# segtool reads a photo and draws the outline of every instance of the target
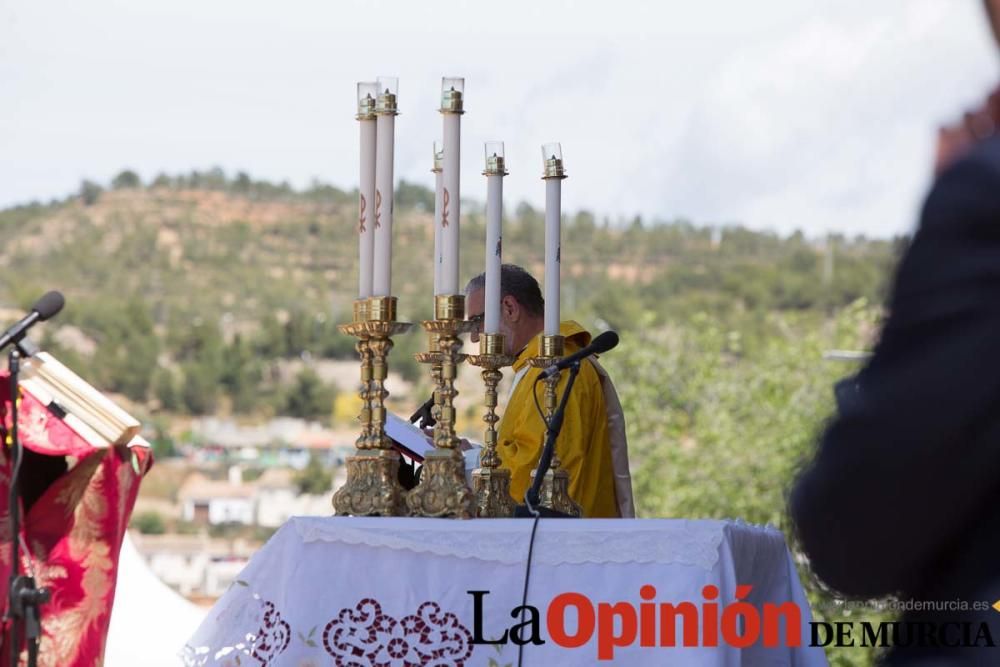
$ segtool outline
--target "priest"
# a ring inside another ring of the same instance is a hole
[[[570,479],[569,492],[586,518],[635,517],[628,463],[624,416],[611,379],[593,357],[584,361],[567,403],[564,422],[555,449]],[[504,468],[511,471],[511,494],[517,503],[523,502],[542,449],[546,427],[532,394],[540,369],[531,367],[527,361],[537,353],[544,322],[544,301],[537,280],[521,267],[505,264],[501,268],[500,328],[505,337],[506,353],[516,357],[513,367],[514,383],[499,425],[497,450]],[[465,291],[467,317],[482,325],[485,302],[485,273],[469,281]],[[592,336],[575,321],[563,321],[559,331],[565,338],[565,353],[571,354],[589,343]],[[557,389],[560,397],[566,386],[569,373],[563,373]],[[480,331],[474,331],[470,340],[477,342]]]

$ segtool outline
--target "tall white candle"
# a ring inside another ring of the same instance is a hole
[[[433,221],[434,239],[434,253],[433,257],[434,267],[434,295],[442,294],[440,289],[442,268],[442,229],[440,222],[442,199],[443,177],[443,149],[440,141],[435,141],[433,147],[433,166],[432,171],[435,175],[435,205]]]
[[[506,174],[503,142],[486,142],[485,147],[485,167],[484,174],[487,178],[486,238],[485,253],[485,287],[484,332],[488,334],[500,333],[501,270],[502,258],[502,203],[503,179]]]
[[[397,113],[397,101],[398,79],[391,77],[379,77],[376,111],[376,153],[374,245],[373,296],[391,296],[391,289],[393,198],[394,120]]]
[[[378,88],[376,82],[359,82],[357,86],[358,100],[358,118],[360,129],[360,168],[358,222],[359,246],[359,279],[358,296],[362,299],[372,296],[374,249],[374,217],[376,150],[376,124],[375,107]]]
[[[542,148],[544,164],[544,179],[546,184],[545,229],[544,334],[550,336],[558,335],[560,331],[560,300],[561,232],[561,181],[565,176],[563,169],[561,148],[558,143],[544,144]]]
[[[443,178],[441,218],[439,223],[442,229],[442,265],[440,285],[441,294],[450,295],[459,293],[460,165],[461,158],[460,140],[461,116],[463,112],[464,79],[445,77],[442,81],[442,97],[440,110],[443,115]]]

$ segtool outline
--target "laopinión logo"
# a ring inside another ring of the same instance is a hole
[[[578,592],[562,592],[550,600],[543,613],[533,605],[516,606],[509,614],[515,622],[498,634],[494,630],[487,638],[483,607],[488,590],[468,590],[473,606],[473,644],[545,644],[548,640],[565,649],[579,649],[596,638],[596,658],[600,661],[612,660],[617,649],[636,646],[643,648],[715,647],[721,644],[737,648],[747,648],[758,643],[768,648],[802,646],[802,611],[795,602],[765,603],[760,608],[746,601],[752,590],[752,585],[737,585],[733,601],[720,605],[718,587],[709,584],[702,588],[702,601],[665,602],[656,600],[656,588],[647,584],[639,588],[639,601],[595,602]],[[876,623],[863,622],[810,622],[810,646],[860,646],[881,647],[894,646],[995,647],[987,623],[922,623],[891,621]],[[567,621],[575,616],[575,624]]]

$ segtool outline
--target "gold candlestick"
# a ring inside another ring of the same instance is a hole
[[[384,386],[388,371],[387,357],[393,345],[391,336],[407,331],[413,325],[396,321],[396,297],[373,297],[367,300],[367,311],[355,304],[355,322],[339,327],[343,332],[359,337],[358,349],[361,356],[362,398],[362,433],[356,443],[358,452],[347,459],[347,481],[334,495],[333,503],[336,515],[375,516],[400,516],[404,514],[404,491],[398,480],[399,454],[391,448],[391,441],[384,433],[385,417],[384,399],[389,395]],[[357,319],[363,314],[368,315],[362,320]]]
[[[442,357],[439,346],[439,338],[437,333],[428,333],[428,351],[416,353],[413,357],[420,363],[430,365],[430,372],[433,388],[433,402],[430,412],[435,424],[440,419],[440,412],[441,398],[438,389],[441,383]]]
[[[554,448],[551,464],[544,476],[539,496],[539,505],[571,516],[580,517],[583,509],[569,496],[569,476],[567,471],[561,468],[561,463],[556,450]],[[560,335],[550,336],[542,335],[539,344],[539,354],[529,360],[529,364],[538,368],[545,368],[553,364],[564,355],[564,337]],[[551,419],[557,407],[557,397],[556,392],[561,373],[557,372],[545,380],[544,408],[546,413],[546,420]],[[533,483],[537,469],[530,474]],[[543,435],[542,448],[546,441]]]
[[[485,389],[485,403],[486,411],[483,418],[487,425],[479,466],[473,471],[472,482],[477,517],[513,517],[515,503],[510,493],[510,470],[499,467],[501,462],[497,452],[497,432],[495,426],[500,418],[495,414],[498,401],[497,386],[503,375],[499,369],[513,364],[517,358],[504,352],[504,336],[500,334],[482,334],[480,338],[480,354],[468,356],[469,362],[481,368]]]
[[[459,450],[459,440],[455,434],[455,412],[453,401],[457,393],[454,387],[457,365],[464,359],[459,336],[472,330],[476,324],[464,320],[464,295],[437,295],[435,299],[435,319],[421,323],[429,334],[437,334],[441,366],[441,371],[436,397],[440,402],[434,433],[435,451],[429,452],[424,462],[419,485],[410,491],[405,499],[411,516],[467,518],[473,517],[473,496],[465,480],[464,458]]]

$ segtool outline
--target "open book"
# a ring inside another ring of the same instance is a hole
[[[96,389],[46,352],[39,352],[24,362],[20,378],[20,390],[30,394],[50,411],[58,416],[81,437],[94,447],[103,447],[128,443],[140,432],[140,423]]]
[[[427,455],[435,449],[428,437],[422,430],[413,424],[388,411],[385,426],[385,432],[394,442],[394,446],[399,452],[418,463],[422,463]],[[478,466],[482,446],[475,442],[472,448],[463,452],[467,483],[471,484],[471,472]]]
[[[394,441],[396,447],[401,453],[418,462],[423,462],[427,453],[433,450],[434,446],[430,443],[427,435],[418,427],[391,412],[386,413],[385,433]]]

